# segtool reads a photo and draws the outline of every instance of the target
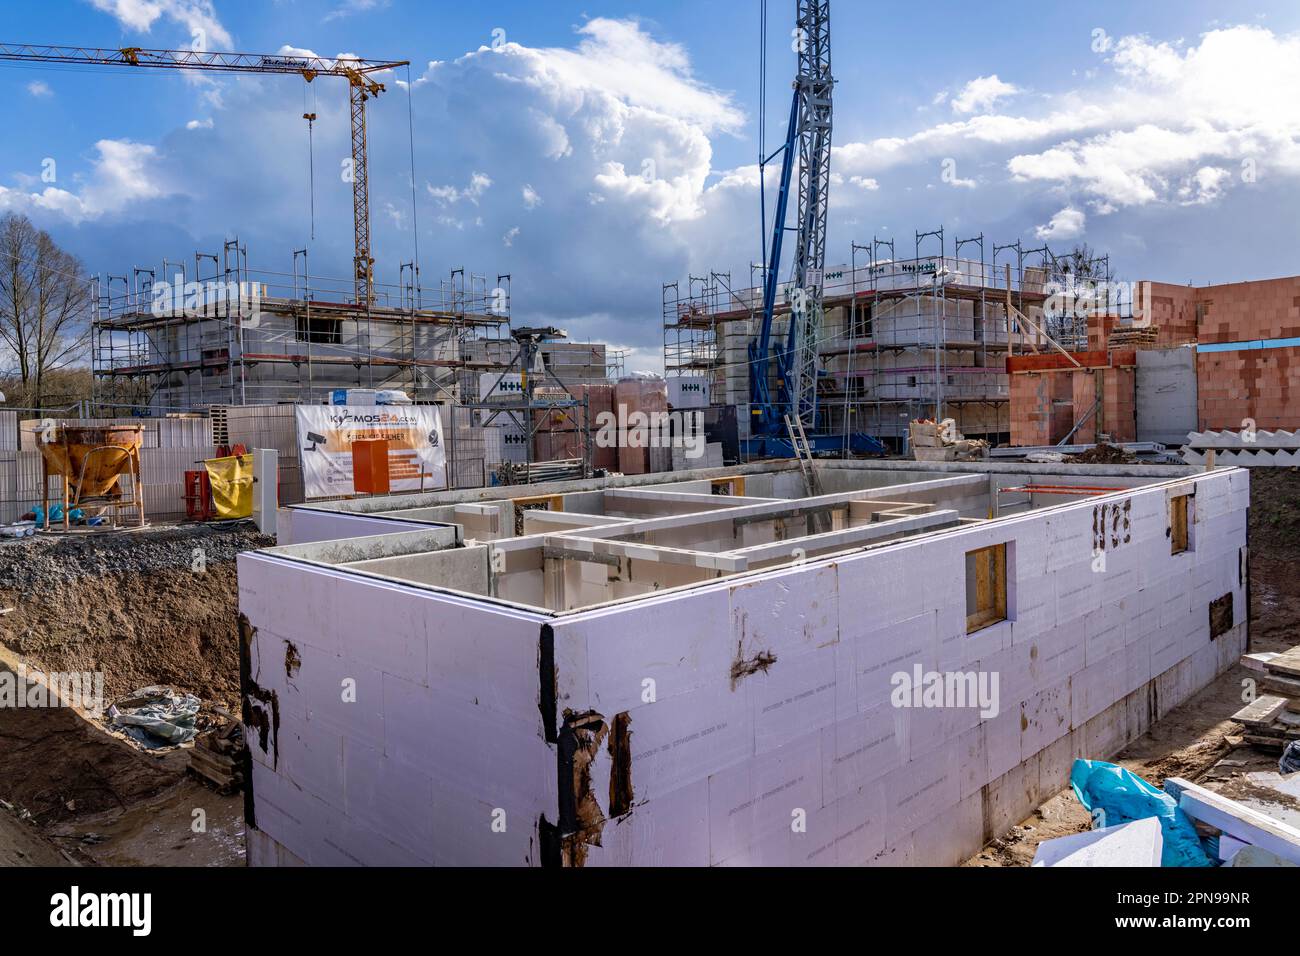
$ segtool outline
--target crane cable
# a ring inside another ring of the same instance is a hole
[[[316,118],[314,88],[312,92],[313,108],[311,112],[306,112],[307,86],[304,86],[304,109],[303,118],[308,121],[309,143],[309,193],[310,215],[310,238],[314,243],[314,140],[313,131]]]
[[[410,156],[410,174],[412,225],[414,248],[414,264],[416,292],[417,300],[420,296],[419,273],[419,263],[418,216],[413,123],[412,85],[409,62],[406,67],[406,88],[408,95],[408,132]],[[417,302],[417,307],[422,307],[422,302]]]
[[[767,236],[765,194],[765,173],[766,159],[765,155],[766,103],[767,21],[767,0],[760,0],[760,56],[759,99],[759,179],[762,257],[761,261],[765,270],[767,265]]]

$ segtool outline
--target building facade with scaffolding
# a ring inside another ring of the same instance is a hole
[[[1049,300],[1055,291],[1070,288],[1076,271],[1111,285],[1107,256],[1081,262],[1056,256],[1047,246],[1028,250],[1020,243],[998,245],[981,236],[952,240],[941,229],[916,233],[905,249],[894,239],[852,244],[849,262],[827,268],[821,277],[824,313],[816,349],[819,428],[837,434],[866,433],[901,450],[911,420],[952,418],[964,435],[1000,442],[1010,433],[1008,353],[1048,350],[1052,340],[1066,348],[1086,348],[1086,318],[1057,314]],[[762,268],[755,266],[749,284],[736,289],[729,274],[717,272],[664,286],[663,305],[665,374],[689,380],[708,390],[711,405],[737,405],[741,434],[745,438],[751,392],[749,345],[757,331],[763,308]],[[789,325],[791,290],[786,286],[778,295],[772,336],[781,342]]]
[[[219,255],[196,253],[193,260],[164,261],[160,269],[136,268],[128,275],[99,277],[92,328],[92,364],[98,385],[125,379],[144,384],[150,409],[157,413],[213,406],[324,402],[337,389],[401,389],[415,402],[456,402],[481,368],[493,368],[470,354],[469,342],[485,339],[510,343],[510,277],[478,275],[456,269],[430,289],[424,287],[414,266],[403,265],[398,285],[375,284],[373,303],[359,305],[351,294],[351,280],[311,275],[305,254],[296,252],[290,274],[250,270],[245,247],[231,241]]]

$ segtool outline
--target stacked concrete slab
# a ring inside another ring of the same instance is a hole
[[[1300,432],[1241,429],[1233,431],[1190,432],[1180,455],[1188,464],[1204,465],[1212,451],[1216,463],[1226,466],[1249,467],[1300,467]]]

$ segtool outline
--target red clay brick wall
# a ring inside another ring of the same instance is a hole
[[[1196,290],[1197,307],[1200,313],[1198,340],[1201,344],[1249,341],[1263,339],[1300,337],[1300,276],[1282,279],[1226,284],[1206,287]]]
[[[1160,346],[1195,340],[1202,344],[1220,344],[1300,337],[1300,276],[1277,279],[1223,284],[1197,288],[1151,283],[1153,321],[1160,330]],[[1300,348],[1283,348],[1199,353],[1196,359],[1200,429],[1240,429],[1245,419],[1252,419],[1259,429],[1300,428]]]
[[[1201,429],[1239,429],[1248,418],[1260,429],[1300,428],[1300,347],[1266,349],[1199,353],[1197,365],[1199,418]],[[1209,286],[1197,291],[1200,315],[1199,336],[1201,344],[1234,343],[1300,337],[1300,276],[1280,279]]]
[[[1063,439],[1085,415],[1089,416],[1070,439],[1070,444],[1088,444],[1096,442],[1099,430],[1115,442],[1136,442],[1136,371],[1133,365],[1135,355],[1131,352],[1111,353],[1112,360],[1126,365],[1108,368],[1015,373],[1010,376],[1011,445],[1030,446],[1055,444]],[[1099,425],[1097,413],[1089,414],[1096,402],[1100,375],[1102,394]]]
[[[1132,368],[1113,368],[1104,371],[1103,400],[1103,431],[1111,436],[1113,442],[1136,442],[1136,370]]]
[[[1197,341],[1197,323],[1195,301],[1198,290],[1192,287],[1153,282],[1151,286],[1151,322],[1158,330],[1157,347],[1167,347]]]
[[[1088,371],[1058,373],[1072,384],[1073,406],[1073,419],[1077,422],[1090,412],[1096,400],[1096,375]],[[1096,414],[1092,414],[1078,429],[1070,440],[1070,444],[1081,444],[1094,443],[1096,439],[1097,419]]]
[[[1285,429],[1292,430],[1300,427],[1300,348],[1278,348],[1224,352],[1202,352],[1197,355],[1198,411],[1201,430],[1241,429],[1246,419],[1253,420],[1257,428],[1267,430]]]
[[[1051,374],[1024,373],[1010,375],[1010,443],[1014,446],[1033,446],[1050,444],[1051,430]]]

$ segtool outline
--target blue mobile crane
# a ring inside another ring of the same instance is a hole
[[[750,380],[750,437],[746,444],[747,458],[802,457],[823,451],[866,453],[885,453],[885,445],[866,434],[836,434],[820,429],[817,396],[817,354],[823,314],[823,284],[831,160],[833,80],[831,64],[829,0],[797,0],[795,44],[799,59],[785,143],[760,162],[760,196],[766,196],[762,170],[780,154],[781,172],[770,246],[766,250],[760,331],[748,348]],[[774,347],[772,332],[778,293],[778,276],[786,231],[798,233],[788,294],[790,318],[784,345]],[[797,226],[786,226],[796,155],[799,163]]]

